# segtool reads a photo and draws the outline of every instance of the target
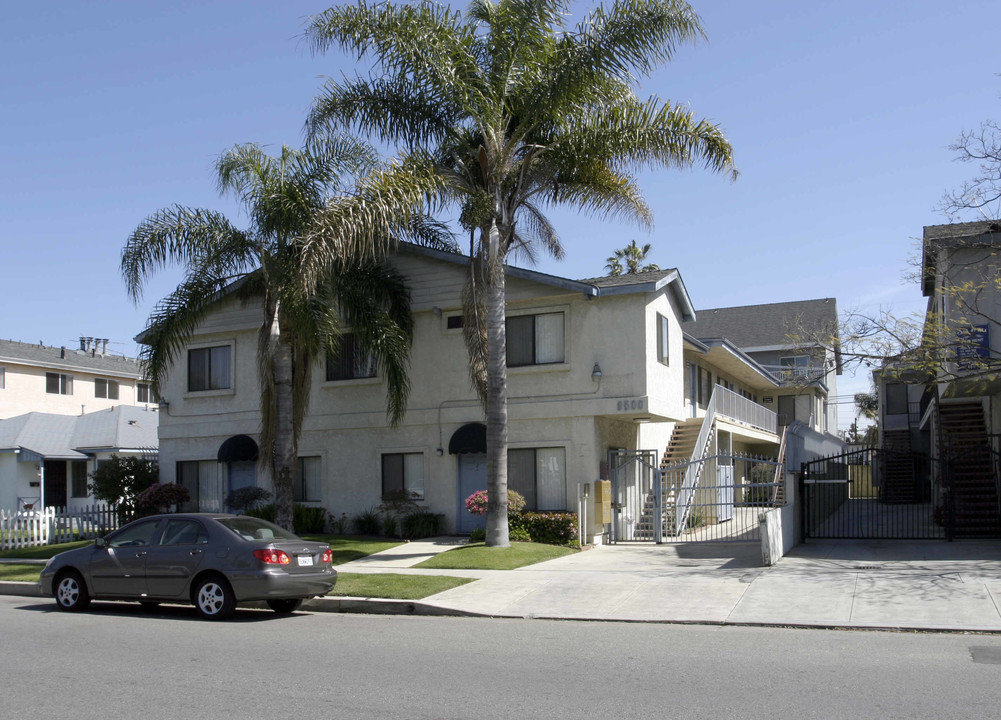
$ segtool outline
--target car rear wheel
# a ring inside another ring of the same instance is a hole
[[[303,599],[275,599],[267,601],[268,606],[275,612],[279,614],[289,614],[299,609],[303,603]]]
[[[203,618],[217,620],[229,618],[234,612],[236,603],[234,593],[226,580],[219,576],[210,576],[201,580],[196,587],[194,598],[196,608]]]
[[[59,609],[72,612],[86,609],[90,604],[91,599],[82,576],[77,571],[68,571],[59,576],[55,586],[54,595]]]

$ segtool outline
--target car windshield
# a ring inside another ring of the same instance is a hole
[[[246,516],[240,516],[229,518],[219,518],[218,522],[241,537],[247,540],[299,540],[298,536],[270,522],[257,518]]]

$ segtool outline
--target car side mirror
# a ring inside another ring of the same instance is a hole
[[[106,546],[106,542],[104,538],[100,537],[95,539],[94,543],[95,547],[99,548],[103,548]]]

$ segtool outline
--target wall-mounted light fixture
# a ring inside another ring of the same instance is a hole
[[[443,449],[441,448],[436,448],[435,453],[438,456],[442,456],[443,454]]]
[[[592,380],[597,381],[601,379],[602,375],[602,371],[599,364],[595,361],[592,372]]]
[[[433,306],[432,310],[435,315],[435,316],[440,318],[442,315],[442,309],[438,306]]]

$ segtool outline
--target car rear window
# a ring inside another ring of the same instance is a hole
[[[245,516],[229,518],[219,518],[218,522],[222,525],[246,540],[299,540],[298,536],[272,523],[261,519]]]

